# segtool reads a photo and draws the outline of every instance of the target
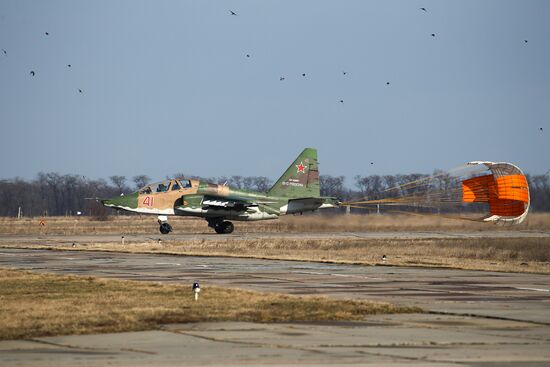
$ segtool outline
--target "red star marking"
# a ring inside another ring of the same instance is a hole
[[[303,162],[302,162],[298,165],[296,165],[297,169],[297,173],[305,173],[306,166],[303,165]]]

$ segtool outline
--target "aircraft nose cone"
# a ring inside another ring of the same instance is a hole
[[[137,199],[138,193],[134,193],[132,194],[119,196],[100,200],[103,205],[109,207],[116,207],[128,209],[133,209],[137,208]]]
[[[113,204],[113,200],[109,199],[101,199],[100,202],[105,206],[109,206]]]
[[[116,198],[111,198],[107,199],[104,199],[100,200],[102,205],[111,207],[113,206],[117,206],[118,204]]]

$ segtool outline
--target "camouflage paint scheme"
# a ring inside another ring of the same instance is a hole
[[[228,220],[245,221],[274,219],[281,215],[311,211],[321,208],[334,207],[339,203],[335,198],[325,197],[320,197],[319,174],[317,156],[317,151],[312,148],[306,148],[294,161],[268,192],[257,192],[233,188],[229,186],[209,183],[205,181],[189,179],[173,179],[148,185],[134,193],[101,201],[104,206],[141,213],[163,216],[171,215],[203,217],[210,222]]]

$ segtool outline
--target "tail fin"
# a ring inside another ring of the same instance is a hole
[[[301,153],[268,192],[268,196],[275,196],[293,198],[301,198],[320,197],[319,175],[317,156],[317,150],[312,148],[306,148]]]

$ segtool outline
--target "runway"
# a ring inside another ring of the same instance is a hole
[[[458,361],[473,365],[495,364],[528,365],[548,365],[550,361],[550,276],[546,275],[386,266],[367,266],[217,257],[199,257],[97,252],[0,249],[0,265],[35,271],[96,276],[100,277],[189,284],[198,279],[205,291],[211,284],[264,291],[304,295],[325,295],[333,297],[385,301],[398,304],[419,306],[431,313],[418,315],[388,315],[368,317],[364,323],[314,324],[204,324],[167,326],[166,330],[137,333],[114,334],[107,336],[69,336],[46,338],[30,342],[0,342],[0,364],[17,361],[32,365],[53,365],[54,356],[61,355],[66,358],[82,349],[82,364],[108,360],[116,365],[130,365],[147,361],[163,365],[179,355],[182,345],[199,344],[189,350],[189,356],[195,356],[198,364],[224,365],[233,364],[334,364],[374,363],[378,365],[417,364],[451,365]],[[227,354],[210,353],[208,358],[199,352],[208,346],[220,352],[228,348]],[[128,352],[128,348],[153,352],[136,358],[137,352]],[[35,350],[30,355],[15,351]],[[88,356],[86,350],[101,351]]]
[[[71,234],[61,235],[57,234],[39,235],[35,234],[27,235],[0,234],[0,244],[5,243],[56,245],[70,243],[95,243],[120,242],[123,235],[128,242],[144,242],[161,240],[166,241],[182,242],[192,240],[214,240],[233,239],[237,240],[274,239],[362,239],[382,240],[393,239],[397,240],[418,239],[472,239],[495,238],[550,238],[550,231],[536,230],[509,231],[505,230],[493,230],[491,231],[414,231],[346,232],[299,232],[295,233],[261,232],[236,232],[232,234],[222,236],[212,232],[198,233],[171,233],[165,236],[159,233],[149,234]]]

